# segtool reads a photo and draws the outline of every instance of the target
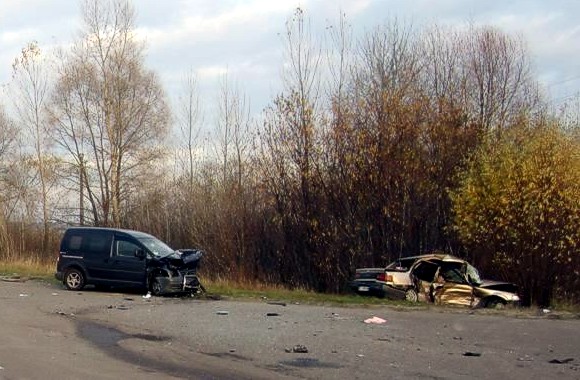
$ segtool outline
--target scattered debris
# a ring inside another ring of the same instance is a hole
[[[306,346],[302,345],[296,345],[292,348],[291,352],[296,353],[308,353],[308,350]]]
[[[67,313],[60,311],[56,311],[55,313],[62,316],[69,316],[73,317],[76,315],[73,313],[67,314]]]
[[[542,312],[545,314],[547,314],[551,312],[551,310],[546,308],[541,310],[543,311]]]
[[[549,363],[554,364],[566,364],[571,362],[575,359],[571,358],[567,358],[565,359],[553,359],[549,361]]]
[[[235,353],[236,351],[236,349],[230,349],[229,352],[231,353]]]
[[[278,316],[281,314],[273,312],[269,312],[265,315],[269,317],[274,316]]]
[[[364,323],[371,324],[383,324],[387,322],[386,320],[375,316],[371,317],[373,318],[369,318],[365,320],[364,319]]]
[[[22,293],[18,295],[21,297],[28,297],[29,295],[24,293]]]
[[[0,370],[4,370],[4,367],[0,366]]]
[[[131,308],[125,305],[108,305],[107,308],[108,309],[129,310]]]
[[[0,276],[0,280],[6,282],[25,282],[30,278],[26,277],[21,277],[20,275],[14,274],[13,275],[7,276]]]
[[[151,293],[149,292],[147,292],[147,294],[142,296],[143,299],[147,299],[151,298]]]
[[[134,299],[129,297],[124,298],[125,301],[134,301]]]
[[[57,296],[59,294],[55,292],[50,295],[54,296]]]
[[[219,315],[229,315],[229,312],[227,311],[217,311],[216,314]]]
[[[453,339],[456,340],[462,340],[462,337],[456,336],[454,336]]]
[[[483,354],[476,352],[468,352],[470,351],[463,353],[463,356],[472,357],[479,357]]]
[[[523,356],[525,357],[520,357],[516,360],[524,362],[529,362],[534,361],[534,358],[526,354],[526,355]]]
[[[286,306],[288,305],[284,302],[270,301],[271,302],[267,302],[267,304],[272,305]]]
[[[363,358],[365,356],[362,354],[357,354],[356,356],[360,358]]]

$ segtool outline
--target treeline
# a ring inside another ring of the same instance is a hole
[[[436,26],[419,29],[392,20],[355,39],[345,17],[327,29],[324,47],[311,33],[308,18],[300,8],[289,18],[284,35],[284,89],[258,117],[251,117],[246,96],[224,76],[212,134],[207,138],[202,127],[202,110],[194,74],[186,75],[180,104],[171,111],[156,75],[143,65],[144,48],[134,37],[134,12],[127,3],[111,2],[105,8],[89,2],[84,7],[85,33],[74,46],[51,63],[44,59],[37,45],[31,44],[14,63],[13,91],[17,112],[12,118],[2,113],[0,138],[2,205],[0,251],[4,258],[38,257],[52,261],[63,225],[77,224],[118,226],[151,232],[177,248],[197,246],[205,250],[204,275],[246,282],[260,281],[327,292],[342,292],[357,266],[381,266],[398,257],[441,250],[470,259],[488,277],[518,282],[526,304],[549,305],[554,297],[570,302],[580,302],[580,209],[580,146],[577,111],[553,112],[541,94],[523,41],[490,27],[444,28]],[[165,143],[170,132],[176,134],[178,145]]]

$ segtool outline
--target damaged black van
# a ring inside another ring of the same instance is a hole
[[[188,292],[192,294],[200,293],[205,291],[197,275],[198,264],[203,254],[200,250],[191,249],[185,250],[174,250],[154,236],[138,231],[110,228],[88,227],[74,227],[66,230],[61,242],[55,277],[70,290],[80,290],[89,283],[98,287],[137,287],[145,289],[156,295],[171,293]]]

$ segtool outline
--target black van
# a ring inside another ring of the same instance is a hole
[[[198,293],[204,291],[197,276],[197,267],[203,252],[196,250],[174,250],[152,235],[136,231],[110,228],[88,227],[77,227],[67,229],[62,238],[55,277],[70,290],[81,290],[86,284],[111,287],[140,287],[148,290],[155,295],[178,292]]]

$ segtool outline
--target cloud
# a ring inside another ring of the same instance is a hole
[[[395,17],[419,26],[434,22],[452,26],[463,25],[469,21],[479,24],[494,25],[510,33],[521,34],[527,42],[541,79],[548,85],[578,74],[580,25],[576,16],[580,11],[580,2],[561,0],[516,0],[512,1],[494,0],[332,0],[132,0],[136,13],[136,35],[147,43],[147,65],[159,74],[170,95],[177,89],[184,72],[192,68],[198,72],[203,90],[217,92],[217,80],[225,71],[237,78],[259,108],[278,90],[283,59],[283,46],[279,33],[283,33],[286,22],[298,5],[307,11],[315,38],[322,41],[322,34],[329,23],[336,23],[340,12],[344,13],[356,36],[360,36],[365,32]],[[53,46],[65,46],[73,41],[81,23],[80,1],[64,0],[29,0],[9,1],[5,0],[0,15],[0,85],[9,79],[11,63],[28,41],[37,40],[44,51]],[[554,86],[553,91],[579,87],[580,81],[566,81],[566,85]]]
[[[193,11],[190,6],[186,7],[180,12],[181,16],[178,20],[174,20],[175,25],[165,25],[152,28],[148,27],[137,28],[137,34],[146,39],[152,49],[169,44],[174,44],[204,41],[222,41],[230,37],[235,33],[263,28],[270,23],[267,21],[273,17],[286,14],[293,8],[289,2],[258,0],[248,2],[242,2],[231,8],[223,9],[218,13],[210,15]]]

